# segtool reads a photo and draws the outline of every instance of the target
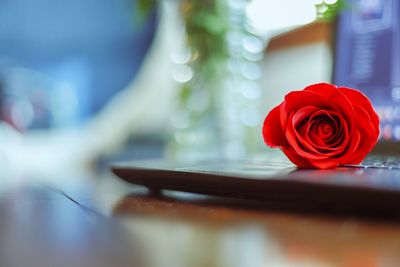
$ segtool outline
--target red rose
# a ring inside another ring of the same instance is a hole
[[[359,164],[376,144],[379,134],[379,119],[369,99],[362,93],[354,89],[343,87],[337,87],[330,84],[321,83],[309,86],[300,91],[293,91],[287,94],[283,102],[269,112],[264,122],[262,132],[265,143],[269,146],[280,148],[292,162],[301,168],[315,168],[324,169],[333,168],[345,164]]]

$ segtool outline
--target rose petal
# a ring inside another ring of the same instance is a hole
[[[301,168],[317,168],[324,169],[336,167],[341,164],[359,163],[374,146],[379,135],[379,118],[367,97],[356,90],[344,87],[339,87],[329,84],[322,83],[307,87],[301,91],[294,91],[287,94],[283,102],[269,113],[263,124],[263,134],[264,140],[267,145],[280,148],[292,162]]]
[[[268,146],[273,147],[280,147],[286,145],[287,145],[287,143],[284,132],[283,132],[280,121],[280,111],[281,105],[278,105],[273,109],[269,112],[263,124],[262,133],[264,140],[264,141]]]
[[[312,123],[309,118],[306,124],[299,128],[300,129],[295,129],[294,131],[298,140],[300,140],[302,145],[307,148],[310,152],[317,153],[322,153],[326,154],[330,149],[329,147],[325,147],[325,145],[323,141],[318,137],[320,136],[315,136],[315,138],[311,137],[310,139],[310,133],[312,134],[315,130],[313,126],[315,126],[315,123]]]
[[[327,83],[318,83],[306,87],[302,90],[312,92],[326,99],[330,99],[331,97],[331,95],[335,95],[337,92],[336,93],[337,88],[335,85]]]
[[[323,138],[325,137],[319,134],[318,133],[318,129],[314,128],[319,126],[316,126],[308,132],[307,135],[310,141],[313,145],[314,147],[318,147],[320,149],[331,149],[336,151],[336,153],[341,151],[337,151],[341,148],[336,146],[341,142],[342,142],[341,146],[342,146],[346,145],[344,139],[343,141],[339,139],[337,141],[339,142],[329,143],[328,144],[329,139],[327,140]],[[319,111],[314,113],[310,120],[313,120],[320,116],[321,117],[322,117],[326,116],[328,120],[334,122],[340,126],[337,130],[338,132],[335,134],[340,134],[343,130],[344,128],[345,132],[344,134],[347,134],[347,124],[342,121],[339,123],[336,122],[338,121],[334,118],[340,119],[340,114],[336,112],[332,111],[321,110]]]
[[[297,127],[303,122],[308,121],[311,116],[320,109],[314,106],[306,106],[295,112],[293,116],[293,122],[295,126],[296,127]]]
[[[319,153],[318,151],[311,151],[304,145],[304,141],[303,137],[297,135],[297,132],[294,126],[293,121],[293,114],[291,114],[288,120],[288,124],[286,130],[286,137],[289,145],[301,156],[307,159],[313,159],[311,160],[319,159],[323,159],[328,157],[327,155]]]
[[[310,162],[315,168],[322,169],[330,169],[338,167],[340,165],[339,161],[335,158],[330,158],[327,160],[322,160]]]
[[[317,83],[319,84],[310,85],[303,90],[307,91],[312,92],[320,96],[321,98],[330,103],[334,106],[336,110],[340,110],[342,115],[346,117],[346,119],[352,120],[354,116],[354,112],[352,102],[348,98],[344,91],[343,91],[334,85],[326,83]]]
[[[372,118],[375,116],[370,116],[367,111],[360,107],[361,106],[356,106],[355,108],[357,116],[357,121],[359,121],[358,128],[363,131],[366,135],[370,137],[372,142],[375,143],[377,140],[379,136],[379,123],[374,123],[375,118]]]
[[[345,87],[339,87],[339,88],[347,97],[353,104],[355,106],[357,106],[365,110],[367,114],[368,114],[373,125],[379,125],[379,117],[375,110],[374,109],[371,102],[366,95],[359,91],[351,88]]]
[[[332,147],[337,147],[338,149],[347,146],[348,143],[349,129],[348,123],[338,114],[335,116],[338,121],[338,128],[336,136],[332,136],[332,139],[327,140],[326,144]]]
[[[357,126],[358,130],[354,132],[356,133],[355,138],[358,138],[358,142],[356,146],[354,143],[354,149],[352,154],[346,155],[343,159],[344,163],[351,164],[357,164],[361,162],[365,157],[373,148],[378,139],[379,133],[379,129],[377,126],[380,124],[374,124],[369,121],[370,117],[367,112],[358,106],[356,107],[358,120],[360,122]]]
[[[339,128],[337,125],[337,118],[339,114],[335,112],[331,112],[323,110],[318,110],[314,107],[305,107],[293,115],[293,124],[294,128],[288,133],[289,137],[287,138],[292,138],[292,133],[294,133],[298,144],[303,150],[302,155],[308,158],[312,158],[305,152],[314,154],[319,155],[317,158],[319,159],[327,157],[333,157],[338,155],[342,153],[347,143],[342,141],[343,143],[340,147],[336,147],[335,143],[330,145],[327,143],[326,136],[318,134],[318,120],[312,120],[318,117],[322,117],[324,116],[328,118],[327,121],[331,123],[334,127]],[[346,136],[343,132],[339,137]],[[306,123],[303,122],[309,117]],[[341,131],[344,127],[340,127]],[[312,111],[316,111],[313,114]],[[315,159],[316,157],[311,157]]]
[[[325,169],[329,169],[337,167],[340,163],[335,159],[334,158],[319,160],[308,160],[297,154],[297,152],[292,149],[288,148],[281,148],[284,153],[289,159],[292,162],[300,168],[304,168],[307,169],[312,168]]]
[[[361,136],[359,132],[358,131],[354,131],[352,139],[351,139],[349,147],[347,153],[342,156],[340,160],[341,165],[342,164],[357,164],[361,162],[365,157],[367,153],[358,153],[358,146],[364,147],[362,146],[366,145],[359,141],[361,141]]]
[[[318,95],[312,92],[304,91],[293,91],[287,94],[283,103],[282,104],[280,118],[283,129],[287,128],[288,117],[291,112],[295,112],[307,106],[315,106],[321,108],[326,104],[324,100]]]
[[[296,153],[293,149],[289,148],[282,148],[282,150],[284,153],[289,159],[292,162],[297,166],[300,168],[315,168],[309,161]]]

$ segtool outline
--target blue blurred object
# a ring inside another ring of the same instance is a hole
[[[144,22],[134,17],[136,0],[116,0],[112,1],[98,0],[73,0],[65,1],[43,0],[0,0],[0,54],[1,114],[3,119],[22,131],[33,128],[41,128],[75,126],[86,121],[100,110],[112,96],[125,87],[135,76],[151,43],[157,24],[157,15],[154,10]]]
[[[352,8],[343,10],[338,19],[335,60],[334,82],[339,85],[360,89],[370,98],[380,118],[381,134],[382,140],[400,142],[400,35],[400,2],[392,0],[347,0]]]

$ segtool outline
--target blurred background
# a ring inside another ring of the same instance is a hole
[[[326,0],[209,0],[205,1],[179,0],[48,1],[0,0],[0,162],[1,176],[11,173],[41,175],[69,168],[102,169],[113,161],[161,157],[176,159],[207,159],[217,157],[242,158],[261,155],[267,152],[260,135],[263,118],[272,107],[280,102],[286,92],[317,82],[330,82],[333,65],[332,52],[333,21],[338,10],[347,8],[344,1]]]
[[[76,266],[91,256],[95,266],[120,266],[116,262],[128,259],[131,266],[184,266],[399,266],[400,232],[396,223],[381,224],[374,220],[360,221],[352,216],[330,217],[334,210],[318,215],[274,209],[274,203],[249,202],[169,191],[155,196],[144,188],[128,185],[110,173],[109,167],[113,162],[165,157],[174,160],[233,158],[280,159],[279,150],[269,150],[263,143],[261,133],[262,122],[269,110],[281,102],[286,93],[319,82],[332,82],[362,89],[373,100],[381,119],[384,139],[400,141],[400,55],[399,0],[214,0],[0,0],[0,211],[1,215],[0,262],[16,262],[13,266],[46,266],[42,262],[56,262],[50,266]],[[8,184],[17,185],[9,192]],[[118,230],[115,237],[110,228]],[[363,172],[356,173],[363,180]]]

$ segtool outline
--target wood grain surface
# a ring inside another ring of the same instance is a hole
[[[400,225],[396,222],[344,215],[316,214],[293,210],[280,210],[266,203],[169,191],[163,192],[154,192],[122,182],[108,173],[92,175],[74,180],[56,179],[52,182],[40,183],[30,181],[2,189],[0,195],[0,266],[32,267],[63,266],[143,266],[159,267],[178,266],[186,267],[197,266],[233,267],[288,266],[400,266]]]

